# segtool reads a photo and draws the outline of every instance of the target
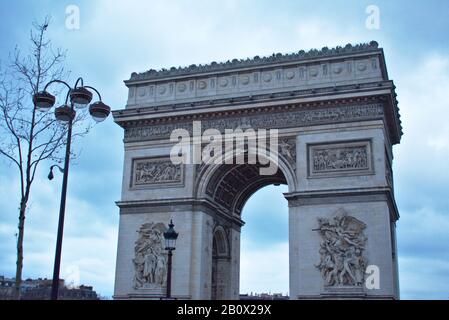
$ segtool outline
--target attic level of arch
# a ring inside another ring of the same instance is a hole
[[[137,104],[131,108],[120,110],[115,112],[117,116],[131,116],[136,115],[143,116],[149,114],[154,115],[163,114],[167,112],[192,110],[199,111],[205,109],[243,105],[266,102],[275,102],[282,101],[286,99],[295,99],[325,96],[329,95],[361,93],[367,91],[392,89],[393,102],[397,103],[396,99],[396,95],[394,91],[395,86],[392,80],[383,80],[379,81],[366,82],[347,84],[340,84],[336,83],[331,85],[313,88],[290,88],[289,90],[266,93],[242,95],[238,96],[220,98],[214,97],[207,99],[199,99],[189,102],[184,102],[162,103],[156,105],[146,106],[144,102]]]

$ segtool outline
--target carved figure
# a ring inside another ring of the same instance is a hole
[[[362,256],[365,249],[365,244],[367,239],[362,231],[367,227],[364,223],[349,215],[344,210],[339,210],[335,216],[330,220],[326,218],[318,218],[319,228],[314,230],[320,233],[322,240],[320,246],[320,262],[316,266],[320,271],[327,286],[361,286],[364,279],[366,264],[366,259]]]
[[[165,182],[175,182],[181,180],[181,166],[173,164],[169,161],[151,160],[137,160],[135,166],[135,184],[151,184]]]
[[[161,223],[156,224],[152,223],[144,223],[138,232],[139,237],[135,244],[135,257],[133,261],[135,269],[134,287],[137,289],[142,288],[161,288],[166,282],[166,275],[167,271],[166,264],[166,256],[163,245],[164,241],[163,237],[163,233],[167,228]]]
[[[368,165],[367,146],[358,146],[356,147],[345,147],[339,148],[319,149],[313,150],[313,169],[315,172],[324,171],[334,170],[351,169],[368,169]]]
[[[286,139],[279,141],[279,146],[280,152],[281,154],[290,159],[294,160],[296,156],[295,149],[294,141],[292,142]]]

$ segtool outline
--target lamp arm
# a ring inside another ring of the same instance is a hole
[[[72,90],[71,88],[70,90],[68,90],[65,101],[65,105],[69,104],[68,103],[68,99],[69,101],[70,94]]]
[[[63,84],[69,89],[66,96],[65,103],[66,104],[67,104],[70,94],[70,93],[72,89],[69,84],[62,80],[55,79],[47,83],[45,87],[44,86],[44,91],[46,91],[49,86],[54,83],[58,83]]]
[[[72,90],[72,89],[69,84],[68,85],[65,81],[59,80],[55,79],[57,80],[53,80],[49,82],[48,82],[44,88],[44,91],[46,91],[49,86],[54,83],[59,83],[63,84],[68,87],[69,91]]]
[[[79,82],[81,82],[81,86],[83,87],[84,86],[84,82],[82,77],[79,77],[76,82],[74,88],[77,88]]]
[[[62,174],[64,171],[64,169],[58,165],[54,164],[56,165],[52,165],[50,168],[50,170],[53,170],[54,167],[57,167],[60,171]]]
[[[96,92],[98,96],[100,101],[102,101],[102,99],[101,95],[98,90],[91,86],[84,86],[84,88],[87,88],[92,90]]]

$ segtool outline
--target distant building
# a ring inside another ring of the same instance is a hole
[[[14,286],[15,280],[16,279],[10,279],[3,277],[5,276],[0,276],[0,287],[2,288],[6,288]]]
[[[5,278],[4,276],[0,276],[0,300],[8,300],[12,298],[13,296],[13,292],[15,283],[15,279],[13,279]]]
[[[285,296],[280,293],[275,293],[271,294],[267,293],[259,293],[261,294],[254,293],[256,294],[250,293],[252,294],[240,294],[239,299],[242,300],[289,300],[289,295]]]
[[[46,300],[50,299],[51,294],[52,280],[44,278],[45,279],[40,278],[36,279],[27,279],[21,282],[21,300]],[[65,281],[61,279],[59,285],[59,300],[98,300],[100,296],[94,291],[92,286],[88,286],[82,285],[75,288],[70,288],[65,285]],[[13,298],[15,279],[11,277],[11,279],[0,276],[0,300],[9,300]]]

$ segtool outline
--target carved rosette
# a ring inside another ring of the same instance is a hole
[[[133,260],[135,270],[134,285],[134,289],[161,289],[166,285],[167,267],[167,257],[164,248],[164,241],[163,234],[167,228],[163,223],[144,223],[138,231],[139,236],[137,241],[135,243],[135,256]]]
[[[326,287],[361,287],[364,281],[364,277],[367,264],[367,260],[364,256],[365,246],[367,239],[363,232],[366,227],[365,223],[349,215],[342,209],[335,214],[333,218],[318,218],[318,223],[319,227],[314,231],[318,231],[321,237],[321,242],[319,251],[320,257],[320,262],[315,267],[319,269],[324,281]]]

